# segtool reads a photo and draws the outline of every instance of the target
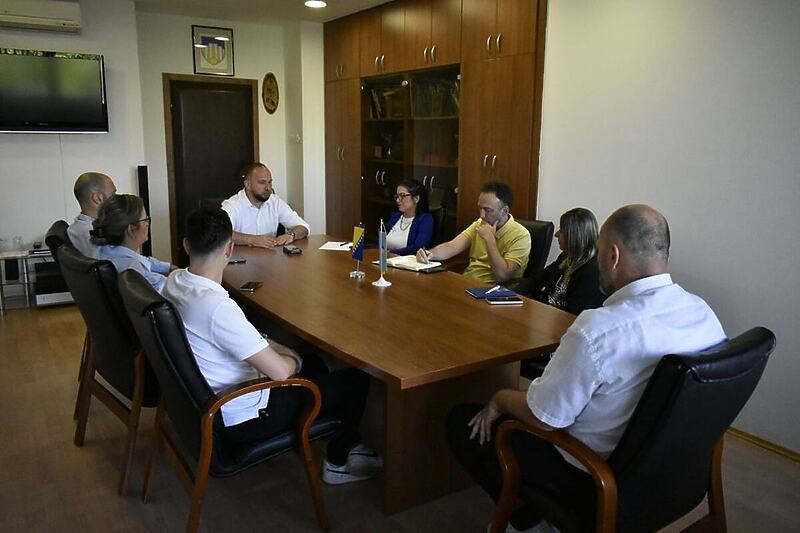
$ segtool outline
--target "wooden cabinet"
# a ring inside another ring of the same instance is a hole
[[[359,34],[358,21],[356,17],[346,17],[324,24],[324,63],[325,81],[331,81],[343,79],[359,78]]]
[[[462,117],[460,131],[460,161],[461,177],[459,181],[459,227],[464,227],[477,217],[476,201],[482,184],[492,179],[509,183],[516,198],[511,212],[520,217],[528,217],[532,215],[529,210],[531,190],[531,167],[534,107],[534,55],[516,55],[484,61],[470,62],[462,64]]]
[[[462,13],[462,61],[468,61],[523,54],[534,53],[536,42],[535,38],[538,0],[463,0]]]
[[[352,236],[352,226],[360,221],[361,213],[361,166],[360,79],[326,82],[325,94],[326,146],[326,232],[344,238]]]
[[[404,45],[405,25],[405,8],[401,2],[387,4],[360,14],[359,35],[360,61],[360,73],[362,77],[373,76],[379,74],[397,72],[405,69],[406,65]]]
[[[410,0],[405,3],[405,47],[407,68],[412,69],[452,64],[460,62],[461,50],[461,0]]]

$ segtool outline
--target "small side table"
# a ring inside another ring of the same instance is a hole
[[[15,285],[22,284],[23,286],[26,307],[30,307],[30,285],[29,260],[39,258],[48,258],[52,257],[48,249],[43,249],[41,252],[31,253],[27,250],[20,250],[0,252],[0,261],[9,260],[17,260],[21,265],[21,280],[16,282],[7,284],[5,280],[5,274],[0,279],[0,317],[3,316],[6,308],[5,289],[5,285]]]

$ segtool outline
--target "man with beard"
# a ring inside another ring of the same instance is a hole
[[[722,342],[726,337],[719,321],[706,302],[675,284],[667,272],[670,237],[667,221],[657,210],[645,205],[630,205],[617,210],[606,221],[599,234],[597,255],[601,290],[608,296],[601,308],[583,311],[561,339],[560,344],[541,376],[532,382],[527,391],[499,390],[486,406],[464,405],[456,407],[447,418],[447,436],[451,449],[461,464],[496,501],[499,496],[502,477],[493,445],[488,444],[498,424],[505,418],[513,417],[546,430],[562,428],[606,459],[614,450],[659,360],[666,354],[696,352]],[[546,442],[525,433],[514,443],[521,470],[521,485],[536,487],[553,484],[565,493],[577,495],[587,487],[592,490],[592,480],[575,459]],[[531,515],[523,506],[511,515],[512,532],[535,526],[534,531],[548,531],[548,524]]]
[[[243,189],[223,202],[221,207],[228,213],[233,225],[234,244],[238,244],[268,248],[285,245],[308,236],[309,226],[286,202],[275,194],[272,184],[273,180],[271,172],[263,163],[256,162],[246,165],[241,174],[244,182]],[[287,232],[279,236],[276,235],[279,223],[283,225]]]

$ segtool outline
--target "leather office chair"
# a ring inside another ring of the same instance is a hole
[[[564,533],[579,531],[624,532],[654,531],[665,527],[693,509],[708,494],[709,514],[694,525],[717,531],[726,531],[726,525],[721,474],[721,462],[724,433],[749,399],[759,380],[775,344],[775,335],[767,328],[757,327],[718,346],[693,355],[667,355],[660,361],[641,398],[618,445],[606,461],[564,430],[542,431],[516,420],[502,423],[497,433],[496,444],[503,474],[503,488],[492,522],[492,532],[504,531],[519,494],[519,472],[511,445],[511,432],[523,431],[552,443],[578,459],[594,479],[594,499],[584,501],[559,499],[558,486],[546,491],[533,491],[522,486],[521,498],[535,508],[537,513]],[[587,494],[593,494],[592,487],[588,486]]]
[[[72,244],[67,232],[69,225],[65,220],[60,220],[53,223],[46,233],[45,243],[57,265],[59,261],[57,252],[60,247],[66,245],[72,247]],[[78,375],[79,382],[83,374],[90,340],[89,339],[88,328],[87,330],[81,356]],[[77,404],[73,414],[73,419],[77,419]]]
[[[427,248],[431,248],[443,242],[444,229],[445,224],[446,208],[441,205],[434,208],[430,208],[429,211],[433,218],[433,232],[431,242]]]
[[[526,294],[530,292],[530,286],[533,280],[539,277],[542,273],[551,248],[554,232],[554,226],[553,222],[547,221],[518,219],[514,219],[525,227],[529,232],[531,236],[531,248],[528,263],[524,272],[523,278],[513,285],[509,287],[518,292]]]
[[[247,381],[218,394],[213,392],[200,372],[187,340],[181,317],[171,304],[162,297],[136,271],[128,270],[119,276],[119,289],[129,317],[143,345],[146,355],[162,386],[162,397],[156,414],[154,440],[146,468],[143,501],[148,502],[157,449],[161,449],[178,474],[192,502],[186,532],[197,531],[209,476],[229,477],[298,446],[302,454],[320,529],[327,530],[329,526],[320,489],[318,470],[313,461],[310,440],[331,434],[339,423],[337,419],[315,420],[321,406],[321,395],[316,385],[309,380],[292,378],[277,382],[266,378]],[[265,441],[232,446],[217,433],[221,423],[218,412],[225,403],[246,393],[280,387],[304,387],[310,392],[310,401],[307,409],[299,418],[296,432],[287,432]],[[177,439],[165,427],[165,417],[169,418]],[[190,469],[190,459],[196,462],[195,472]],[[185,457],[184,448],[192,457]]]
[[[75,446],[83,446],[91,397],[95,397],[108,407],[128,428],[119,488],[120,494],[125,494],[136,441],[139,420],[142,407],[156,407],[158,400],[158,384],[145,360],[138,341],[122,304],[117,287],[117,275],[115,267],[108,261],[99,261],[85,257],[70,246],[61,246],[57,252],[62,273],[87,326],[89,336],[88,353],[76,400],[77,424],[74,439]],[[130,408],[118,398],[104,383],[108,384],[120,395],[132,401]],[[104,382],[97,380],[96,373],[101,376]]]

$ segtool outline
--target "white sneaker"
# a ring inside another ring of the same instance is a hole
[[[383,461],[381,456],[375,451],[363,444],[358,444],[350,450],[347,460],[347,466],[351,469],[357,470],[364,469],[378,469],[383,467]]]
[[[323,464],[322,480],[329,485],[336,485],[354,482],[364,480],[373,476],[377,472],[371,471],[357,472],[351,469],[349,464],[339,466],[331,463],[326,459]]]

